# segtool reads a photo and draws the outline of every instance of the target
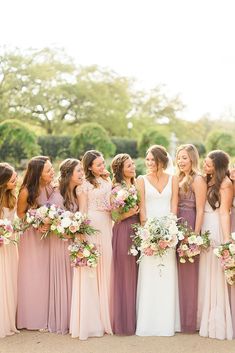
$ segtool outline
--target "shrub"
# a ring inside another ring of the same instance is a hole
[[[116,154],[122,153],[126,153],[130,155],[133,158],[137,158],[138,156],[137,141],[133,139],[129,139],[120,137],[113,137],[111,139],[113,143],[116,147]]]

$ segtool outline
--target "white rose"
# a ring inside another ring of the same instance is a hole
[[[229,246],[229,251],[230,249],[231,254],[235,254],[235,244],[233,243],[232,242]]]
[[[201,236],[197,236],[196,240],[196,244],[200,246],[201,245],[203,245],[203,238]]]
[[[235,232],[232,232],[231,235],[232,239],[235,240]]]
[[[89,250],[85,248],[83,251],[84,258],[85,257],[89,257],[90,255],[90,251]]]
[[[197,240],[195,235],[191,235],[193,236],[188,237],[188,242],[189,244],[193,244],[197,243]]]
[[[172,234],[177,234],[178,230],[177,226],[175,224],[171,224],[169,228],[169,233]]]
[[[68,228],[71,224],[72,222],[70,218],[63,218],[61,221],[61,226],[64,228]]]
[[[178,234],[178,238],[179,240],[183,240],[184,238],[183,232],[179,231]]]
[[[130,252],[133,256],[137,256],[138,255],[138,251],[134,248],[133,247],[130,251]]]

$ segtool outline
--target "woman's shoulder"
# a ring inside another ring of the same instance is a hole
[[[231,180],[227,175],[223,180],[221,184],[221,189],[224,189],[229,188],[233,189],[233,184]]]

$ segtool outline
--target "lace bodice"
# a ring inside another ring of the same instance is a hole
[[[107,181],[100,177],[101,178],[97,178],[97,181],[99,185],[96,189],[90,182],[86,181],[85,181],[82,187],[83,191],[87,194],[88,213],[90,210],[101,211],[109,211],[110,209],[110,198],[112,186],[111,180],[107,180]]]
[[[147,218],[152,217],[160,217],[165,216],[169,214],[171,209],[172,184],[172,176],[169,175],[167,184],[164,188],[161,193],[150,183],[146,176],[143,176],[145,187],[145,200],[146,214]]]

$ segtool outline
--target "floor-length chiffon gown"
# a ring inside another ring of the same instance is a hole
[[[12,243],[0,246],[0,338],[13,334],[18,332],[16,328],[16,319],[17,297],[17,282],[18,260],[18,250],[17,245]],[[3,207],[3,213],[1,218],[4,219],[13,220],[15,212],[15,210],[10,210],[9,208]]]
[[[177,272],[176,253],[175,249],[169,249],[167,253],[163,258],[156,256],[144,256],[139,264],[139,268],[137,290],[137,325],[136,334],[140,336],[170,336],[174,335],[176,331],[180,331],[179,301],[178,292],[178,279]],[[146,176],[144,176],[145,194],[145,200],[146,214],[147,218],[160,217],[168,215],[170,211],[171,198],[172,194],[172,178],[170,175],[167,184],[161,193],[149,182]]]
[[[220,262],[213,252],[213,248],[223,243],[223,235],[220,220],[219,209],[213,210],[207,201],[205,206],[204,217],[202,228],[202,232],[209,230],[210,234],[211,246],[209,250],[201,253],[199,267],[199,282],[198,305],[198,322],[199,332],[200,336],[221,339],[232,339],[233,335],[232,321],[229,298],[228,286]]]
[[[233,330],[233,338],[235,338],[235,285],[234,283],[231,287],[231,293],[230,291],[231,297],[231,310],[232,314]],[[235,198],[234,196],[233,202],[233,206],[231,212],[231,231],[234,232],[235,232]]]
[[[19,247],[19,258],[18,281],[18,297],[17,320],[17,327],[21,329],[25,328],[31,330],[44,330],[48,328],[49,289],[49,238],[43,239],[41,241],[41,233],[36,229],[32,227],[26,230],[20,238]],[[50,197],[53,192],[53,187],[50,185],[41,189],[37,202],[38,206],[46,205],[50,201]]]
[[[196,332],[197,326],[197,313],[198,291],[198,283],[199,261],[199,255],[194,257],[194,264],[188,261],[182,265],[178,259],[178,270],[179,292],[180,310],[181,328],[181,332],[186,333],[192,333]],[[195,195],[193,191],[191,185],[189,189],[186,193],[181,186],[179,189],[179,197],[178,210],[177,215],[181,222],[187,221],[188,226],[189,226],[194,230],[195,226],[196,214],[196,202]]]

